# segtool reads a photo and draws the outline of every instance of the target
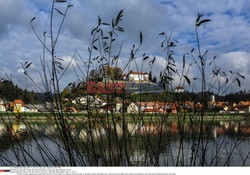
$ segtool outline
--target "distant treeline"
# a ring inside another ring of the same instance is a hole
[[[5,80],[1,82],[0,83],[0,99],[3,99],[5,101],[14,101],[15,99],[19,99],[23,100],[25,104],[26,104],[33,103],[31,104],[41,103],[41,101],[45,101],[45,95],[42,93],[36,93],[33,91],[27,91],[25,88],[24,90],[15,85],[10,81]],[[189,92],[179,93],[177,94],[173,92],[163,92],[159,93],[139,94],[128,94],[126,95],[126,99],[133,101],[139,101],[137,100],[146,101],[176,101],[174,100],[182,101],[182,99],[188,100],[191,101],[199,101],[200,98],[201,100],[201,93],[193,93]],[[78,87],[74,82],[70,87],[66,87],[61,93],[62,97],[67,97],[65,98],[73,99],[76,97],[82,96],[86,95],[85,90],[86,92],[86,86],[83,82]],[[240,91],[236,93],[227,94],[229,95],[221,96],[215,95],[216,101],[225,101],[238,103],[240,101],[249,101],[250,99],[250,95],[249,91],[248,93],[244,91]],[[212,94],[208,92],[207,97],[207,101],[209,101]]]
[[[165,90],[165,92],[153,93],[140,93],[134,94],[129,93],[125,94],[125,99],[131,101],[156,101],[163,102],[167,101],[169,102],[182,101],[186,101],[201,102],[202,97],[202,93],[188,92],[186,91],[182,93],[177,93],[170,91],[166,92]],[[212,95],[215,95],[215,100],[218,101],[222,101],[234,103],[238,103],[240,101],[249,101],[250,99],[250,93],[245,91],[239,91],[239,92],[227,94],[228,95],[222,96],[216,95],[210,92],[206,92],[206,101],[209,102],[211,98]],[[85,96],[83,95],[88,95],[90,94],[86,94],[86,83],[84,82],[81,83],[77,85],[77,84],[73,82],[69,86],[65,87],[61,94],[63,98],[73,99],[76,97]],[[115,96],[119,97],[123,97],[122,94],[115,94]],[[98,94],[99,97],[102,97],[102,94]]]
[[[243,91],[239,91],[241,92],[233,93],[229,94],[223,97],[223,99],[226,101],[239,103],[237,102],[241,101],[250,101],[250,94],[249,92],[247,93]]]
[[[24,89],[24,90],[20,88],[16,85],[14,85],[11,81],[5,80],[0,82],[0,99],[4,100],[5,101],[13,101],[17,99],[21,99],[25,104],[29,104],[30,103],[35,104],[40,102],[35,92],[31,91],[31,92]]]

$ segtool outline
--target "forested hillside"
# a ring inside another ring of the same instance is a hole
[[[0,98],[4,100],[5,101],[14,101],[15,99],[19,99],[23,100],[25,104],[32,103],[32,104],[37,103],[39,103],[39,101],[34,91],[30,92],[25,89],[26,90],[24,90],[20,88],[16,85],[14,85],[11,81],[5,80],[0,82]]]

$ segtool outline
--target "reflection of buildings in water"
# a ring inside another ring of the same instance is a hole
[[[26,130],[26,125],[24,123],[20,123],[20,130]]]
[[[167,131],[166,127],[162,124],[144,124],[146,125],[142,125],[138,128],[138,132],[143,135],[145,134],[149,135],[148,134],[150,135],[151,134],[158,134],[163,133]]]
[[[248,145],[250,145],[250,137],[248,137],[245,139]]]
[[[149,164],[150,160],[149,156],[146,156],[146,155],[145,151],[141,150],[134,150],[130,156],[129,155],[129,159],[133,166],[140,166],[145,165],[146,162],[146,165]],[[147,159],[145,158],[147,157]]]
[[[126,123],[125,130],[126,134],[133,136],[137,134],[144,135],[152,135],[150,134],[156,135],[162,133],[170,132],[173,134],[178,134],[180,133],[178,123],[173,121],[171,124],[165,124],[163,125],[155,123],[148,124],[148,123],[144,124],[136,123],[129,122],[131,123]],[[228,130],[232,131],[236,133],[239,131],[246,133],[250,133],[250,126],[249,128],[238,124],[238,122],[220,122],[220,125],[214,124],[212,128],[210,130],[210,127],[206,125],[203,126],[203,133],[206,134],[211,133],[211,136],[215,139],[216,139],[221,135],[229,132],[228,131]],[[115,127],[112,125],[103,127],[99,127],[91,130],[92,135],[92,139],[96,140],[101,138],[106,138],[107,134],[109,131],[113,134],[117,134],[119,138],[123,136],[124,134],[124,128],[122,124],[116,123]],[[90,133],[86,128],[79,131],[72,130],[75,131],[71,134],[77,136],[80,140],[85,141],[90,138],[91,140]],[[192,129],[190,129],[191,126],[187,124],[182,128],[189,134],[195,133],[199,133],[200,131],[200,125],[194,125]]]
[[[239,124],[242,125],[246,125],[246,122],[244,121],[240,121]]]
[[[54,135],[56,133],[57,129],[52,125],[36,124],[30,124],[29,127],[29,132],[31,132],[35,131],[35,133],[40,134],[42,134],[48,136]]]
[[[243,134],[250,134],[250,126],[246,125],[246,122],[244,121],[233,121],[229,122],[220,122],[220,126],[219,129],[221,130],[217,130],[217,135],[219,131],[220,134],[223,134],[229,130],[233,131],[235,133],[239,133],[239,132]]]
[[[6,130],[6,128],[4,124],[0,124],[0,136],[2,136]]]
[[[228,130],[230,125],[230,123],[228,122],[222,122],[221,120],[220,125],[220,126],[224,126],[225,129]]]
[[[139,124],[131,123],[126,123],[124,127],[122,124],[116,124],[116,132],[119,137],[122,137],[124,134],[124,130],[125,128],[125,133],[130,135],[132,136],[136,134],[140,128],[141,126]]]
[[[93,139],[97,139],[103,136],[106,136],[108,131],[110,131],[117,134],[118,137],[122,137],[123,135],[123,131],[124,129],[122,125],[120,124],[116,124],[115,127],[113,126],[108,127],[108,126],[105,128],[100,128],[92,129],[91,131]],[[137,131],[139,126],[136,124],[128,123],[125,127],[125,132],[129,134],[130,135],[135,135],[135,134]],[[82,128],[79,133],[77,133],[80,140],[86,141],[87,138],[90,138],[90,133],[86,128]],[[75,135],[76,133],[74,132],[71,134]]]
[[[13,133],[14,132],[20,132],[20,123],[18,121],[17,123],[13,123],[12,126]]]
[[[135,136],[137,129],[138,131],[139,125],[140,124],[136,124],[128,123],[127,127],[129,134],[133,136],[134,134]]]
[[[238,133],[239,129],[239,125],[237,123],[234,127],[235,134],[236,133]]]
[[[104,128],[92,129],[91,128],[91,132],[84,128],[85,129],[81,129],[79,133],[77,133],[79,139],[83,141],[88,141],[86,140],[91,139],[91,135],[92,135],[92,139],[96,140],[97,139],[98,139],[107,133],[105,132]],[[73,132],[73,135],[77,134],[75,133],[77,132]]]
[[[171,127],[171,133],[174,134],[178,134],[179,132],[179,128],[177,122],[172,122]]]
[[[105,133],[105,132],[104,128],[98,128],[96,129],[92,129],[92,135],[93,139],[97,139],[104,135]]]
[[[87,133],[85,129],[82,129],[79,133],[78,138],[83,141],[86,141],[87,139]]]
[[[26,129],[26,128],[25,124],[19,122],[16,122],[12,123],[11,127],[8,128],[8,131],[11,136],[16,138],[19,139],[21,138],[22,134]]]
[[[115,128],[112,129],[116,132],[117,136],[121,137],[122,135],[123,137],[123,126],[119,124],[117,124],[116,123]],[[116,130],[115,131],[115,129],[116,129]]]
[[[250,134],[250,126],[242,126],[240,125],[238,129],[239,129],[239,131],[243,134]]]
[[[54,135],[59,132],[58,131],[58,130],[55,126],[51,125],[47,125],[49,126],[45,126],[40,128],[41,132],[45,133],[44,134],[49,136]]]
[[[212,130],[212,134],[214,139],[217,139],[217,126],[214,126]]]
[[[223,126],[213,126],[211,131],[212,133],[213,138],[216,139],[217,139],[218,135],[224,134],[226,131],[225,127]]]
[[[211,130],[212,135],[214,139],[217,139],[219,135],[223,134],[229,129],[228,125],[229,126],[228,122],[220,122],[220,124],[218,126],[214,125]]]

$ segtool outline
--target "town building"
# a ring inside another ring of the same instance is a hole
[[[123,80],[128,81],[133,81],[137,83],[145,82],[149,82],[149,74],[145,72],[146,73],[140,72],[135,72],[131,70],[128,74],[124,74],[123,76]]]
[[[183,93],[185,89],[183,89],[185,88],[181,86],[177,86],[176,88],[175,86],[175,92],[178,93]]]
[[[28,112],[34,113],[33,112],[35,113],[38,112],[38,108],[36,107],[40,107],[39,106],[31,104],[27,104],[23,107],[26,107],[22,110],[26,110]],[[25,108],[26,108],[27,109],[25,109]]]
[[[0,99],[0,112],[6,112],[6,107],[3,101],[3,100]]]
[[[18,113],[22,112],[22,108],[24,105],[23,101],[18,99],[19,100],[14,100],[13,103],[13,111],[14,113]]]
[[[167,103],[161,102],[157,102],[158,101],[154,102],[133,102],[129,105],[128,105],[127,109],[127,113],[147,113],[151,114],[158,113],[177,113],[177,106],[179,106],[175,103],[171,103],[165,102]]]

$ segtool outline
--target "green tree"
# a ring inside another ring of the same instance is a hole
[[[104,66],[101,72],[102,77],[109,77],[110,80],[122,80],[122,69],[119,67]]]
[[[100,71],[96,69],[92,69],[89,74],[88,81],[96,81],[97,82],[102,81],[102,76],[100,72],[98,72]]]
[[[61,94],[63,98],[70,98],[70,92],[68,87],[64,88],[64,89]]]
[[[122,80],[122,69],[119,67],[115,67],[112,69],[114,69],[113,73],[114,71],[114,77],[113,75],[115,81],[116,80]]]

